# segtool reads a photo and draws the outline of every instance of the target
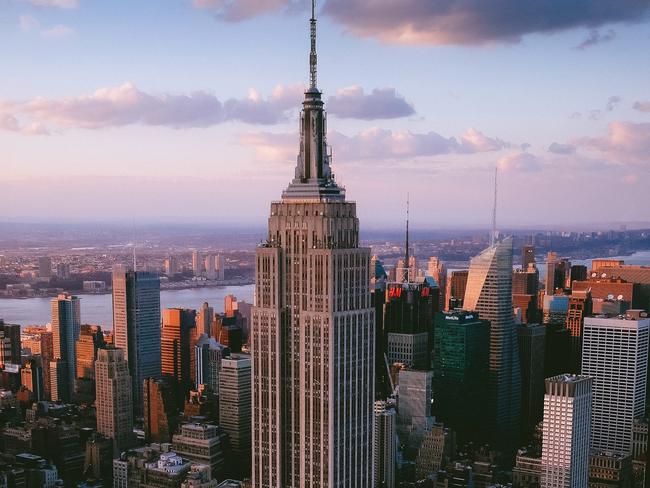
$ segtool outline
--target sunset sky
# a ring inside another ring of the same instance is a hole
[[[650,221],[648,185],[650,170],[650,0],[551,1],[527,0],[320,0],[319,5],[319,82],[329,114],[329,142],[332,146],[334,172],[357,204],[364,227],[397,226],[403,219],[405,195],[410,192],[414,225],[421,228],[489,226],[493,171],[500,166],[499,223],[504,226]],[[151,221],[265,224],[270,201],[276,199],[292,177],[298,148],[297,123],[302,92],[308,79],[308,6],[300,0],[0,0],[0,192],[3,201],[2,220],[14,221]]]

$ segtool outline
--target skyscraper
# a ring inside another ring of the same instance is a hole
[[[195,388],[199,388],[201,384],[211,393],[219,395],[219,377],[222,359],[230,354],[229,349],[219,343],[213,338],[209,337],[205,334],[201,334],[194,348],[195,352]]]
[[[96,388],[96,402],[97,432],[113,440],[114,453],[119,454],[120,450],[130,447],[133,434],[133,422],[132,385],[128,367],[122,349],[99,349],[97,360],[95,364]]]
[[[544,372],[544,367],[546,340],[546,334],[545,327],[538,324],[522,324],[517,327],[519,354],[521,370],[522,398],[521,409],[521,424],[524,440],[528,440],[529,435],[534,431],[535,427],[543,416],[543,404],[545,383]]]
[[[196,319],[197,335],[206,334],[209,336],[211,332],[211,327],[213,322],[215,318],[214,308],[209,306],[208,302],[204,302],[202,306],[198,311]]]
[[[466,310],[480,312],[481,319],[490,321],[489,392],[488,418],[492,428],[492,436],[505,451],[511,451],[515,446],[515,440],[519,433],[521,385],[517,338],[513,315],[511,285],[512,287],[512,238],[508,237],[496,243],[471,260],[467,285],[463,305]]]
[[[586,376],[561,375],[546,379],[546,393],[544,397],[544,408],[541,488],[587,488],[589,479],[589,462],[593,379]]]
[[[251,361],[250,357],[239,355],[235,355],[222,359],[219,380],[219,424],[228,435],[233,453],[232,464],[237,466],[232,472],[239,475],[247,473],[250,466],[251,440]]]
[[[479,314],[474,312],[454,311],[437,313],[435,323],[434,353],[432,362],[434,398],[434,413],[437,419],[457,432],[462,441],[472,440],[477,441],[484,440],[486,419],[483,413],[483,406],[487,392],[486,385],[488,377],[489,337],[489,322],[479,319]]]
[[[158,380],[151,378],[144,380],[144,407],[143,409],[144,419],[145,441],[149,443],[170,443],[178,423],[178,410],[173,385],[165,378]]]
[[[0,318],[0,345],[0,364],[5,364],[9,363],[18,365],[21,364],[21,329],[20,325],[14,324],[7,324]]]
[[[428,264],[428,272],[435,280],[440,291],[438,311],[443,310],[446,306],[447,275],[447,270],[443,262],[439,258],[434,256],[429,259]]]
[[[316,20],[312,14],[311,83],[305,94],[300,122],[300,149],[294,179],[283,193],[281,201],[272,203],[267,241],[256,250],[256,304],[253,310],[253,485],[257,488],[289,488],[327,486],[331,488],[372,487],[372,447],[374,360],[374,312],[370,300],[370,249],[359,247],[359,226],[355,203],[346,201],[345,190],[336,183],[330,167],[331,155],[326,142],[326,118],[316,80]]]
[[[648,337],[650,326],[650,319],[641,317],[630,310],[624,318],[609,318],[591,317],[585,319],[583,341],[582,374],[592,376],[594,380],[594,391],[592,433],[592,449],[599,451],[608,451],[627,455],[632,453],[633,443],[633,426],[635,418],[643,415],[645,407],[647,370],[648,366]]]
[[[530,264],[535,265],[535,246],[531,244],[523,245],[522,252],[522,270],[527,270]]]
[[[40,278],[50,278],[52,274],[52,264],[51,257],[45,256],[38,258],[38,263],[39,267],[38,274]]]
[[[157,379],[161,377],[161,339],[160,316],[160,280],[154,273],[129,271],[127,272],[114,272],[113,277],[113,323],[114,345],[124,351],[124,358],[127,362],[132,380],[133,402],[134,410],[138,413],[142,412],[143,384],[144,379],[151,377]]]
[[[95,393],[95,363],[98,349],[105,347],[106,345],[103,338],[103,334],[100,326],[94,325],[82,325],[79,338],[76,343],[77,367],[75,385],[75,392],[78,399],[85,400],[93,400]]]
[[[467,270],[457,270],[451,272],[448,278],[447,286],[447,290],[445,294],[447,303],[445,305],[445,310],[452,310],[455,308],[462,308],[466,289],[469,271]]]
[[[188,309],[175,308],[163,310],[161,346],[161,367],[163,375],[173,380],[176,384],[176,395],[181,406],[187,394],[193,385],[192,379],[193,375],[193,358],[195,354],[193,342],[196,328],[196,311]]]
[[[396,412],[394,406],[384,401],[376,401],[374,408],[373,451],[375,486],[383,488],[396,488],[395,475],[397,459],[397,453]]]
[[[52,326],[54,358],[64,363],[63,370],[57,371],[65,377],[57,377],[58,385],[58,398],[68,402],[74,390],[74,381],[76,377],[76,342],[79,337],[81,324],[80,319],[80,302],[78,298],[69,294],[60,294],[57,298],[51,299]]]

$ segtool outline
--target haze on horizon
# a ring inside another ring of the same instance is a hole
[[[650,66],[647,62],[650,1],[622,3],[610,0],[569,5],[553,2],[544,7],[534,0],[447,3],[447,8],[405,0],[396,11],[393,1],[327,0],[319,1],[319,81],[329,114],[329,139],[334,155],[333,170],[358,206],[362,226],[396,228],[403,222],[406,193],[411,193],[412,220],[421,228],[486,228],[490,221],[494,165],[500,168],[499,227],[535,228],[539,226],[647,221],[647,183],[650,172]],[[298,147],[298,112],[308,73],[307,3],[300,0],[249,1],[173,0],[162,9],[156,1],[6,0],[0,4],[0,50],[6,75],[0,82],[0,181],[3,197],[2,221],[125,222],[211,222],[263,226],[271,199],[276,201],[292,176]]]

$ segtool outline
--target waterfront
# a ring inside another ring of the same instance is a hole
[[[242,300],[252,303],[254,290],[254,285],[240,285],[242,286],[206,287],[177,290],[161,290],[161,308],[181,307],[198,309],[206,300],[218,312],[223,312],[224,296],[231,294]],[[0,299],[0,317],[7,323],[19,324],[23,326],[32,325],[43,325],[51,321],[50,298],[33,298],[29,299]],[[89,294],[77,294],[81,301],[81,317],[82,323],[98,324],[108,329],[112,328],[112,299],[110,294],[93,295]]]
[[[254,285],[242,285],[238,286],[214,287],[205,287],[176,290],[161,290],[161,308],[181,307],[198,309],[206,301],[219,312],[223,311],[223,300],[226,295],[234,294],[238,299],[253,303]],[[43,325],[51,321],[50,298],[34,298],[30,299],[0,299],[0,317],[8,323],[15,323],[23,325]],[[112,328],[112,306],[110,294],[95,295],[79,294],[81,301],[81,313],[82,323],[98,324],[108,328]],[[650,266],[650,250],[637,252],[629,256],[613,257],[608,259],[623,259],[626,264]],[[540,270],[540,278],[544,279],[546,271],[545,262],[541,261],[537,263]],[[574,260],[572,264],[583,264],[591,268],[591,260]]]

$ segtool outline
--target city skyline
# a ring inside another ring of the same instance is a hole
[[[329,134],[338,177],[359,203],[360,218],[371,228],[381,224],[397,225],[403,218],[402,204],[406,191],[393,184],[396,171],[413,197],[413,220],[426,228],[461,223],[487,227],[490,221],[491,173],[496,163],[502,169],[499,214],[500,225],[525,225],[533,214],[538,224],[590,221],[630,222],[648,219],[636,203],[643,195],[643,178],[649,176],[646,155],[650,142],[649,104],[644,82],[650,73],[642,58],[648,7],[643,3],[602,9],[587,6],[537,12],[540,22],[511,22],[496,6],[479,26],[480,7],[461,6],[455,16],[408,1],[389,29],[390,2],[376,2],[372,11],[360,2],[320,1],[321,65],[327,68],[320,80],[335,127]],[[60,205],[74,208],[77,220],[115,221],[127,208],[134,219],[264,223],[258,208],[278,196],[273,192],[295,164],[297,116],[307,62],[303,2],[278,1],[261,4],[175,1],[161,11],[150,2],[113,2],[110,7],[73,0],[7,1],[3,4],[2,33],[3,57],[12,68],[2,87],[0,143],[9,148],[0,180],[11,203],[4,218],[12,221],[54,218]],[[609,188],[613,182],[621,186],[614,203],[593,188]],[[564,211],[567,198],[583,204],[580,219]],[[429,216],[425,208],[453,203],[455,212]],[[163,203],[171,191],[186,195],[173,210]],[[526,2],[500,6],[522,16],[532,7]],[[537,189],[539,197],[521,194],[529,186]],[[464,31],[462,35],[445,28],[443,21]],[[27,183],[34,198],[23,199]],[[221,198],[215,202],[210,187],[217,189]],[[440,36],[422,34],[437,27]],[[71,196],[64,189],[71,184],[77,189]],[[543,210],[538,209],[541,194],[545,196]],[[376,199],[380,193],[394,198]],[[124,198],[112,198],[117,190]]]

